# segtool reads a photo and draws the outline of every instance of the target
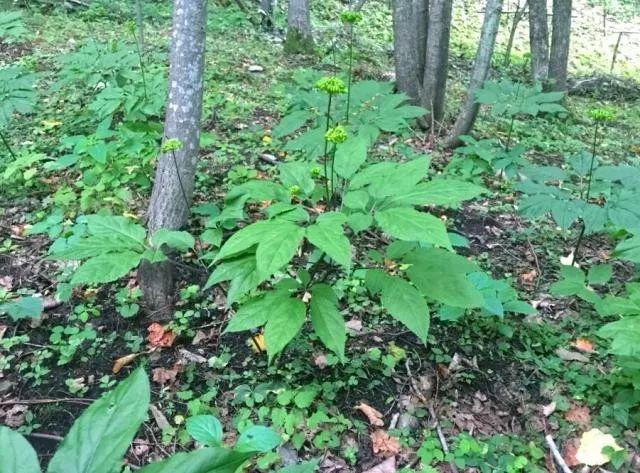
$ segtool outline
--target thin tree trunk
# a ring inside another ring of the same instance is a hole
[[[507,44],[505,54],[504,62],[504,66],[509,66],[511,62],[511,54],[513,47],[514,42],[517,29],[527,9],[528,4],[528,0],[525,0],[524,5],[521,7],[519,2],[518,2],[515,13],[514,13]]]
[[[406,93],[416,104],[420,102],[420,97],[425,68],[428,18],[428,0],[394,0],[393,6],[394,52],[396,80],[396,90]]]
[[[288,25],[287,34],[284,45],[285,52],[294,54],[299,53],[311,53],[314,47],[311,24],[310,13],[310,0],[289,0],[288,13]]]
[[[272,30],[274,25],[273,24],[272,17],[273,5],[272,0],[260,0],[260,13],[262,17],[261,23],[263,28],[268,31]]]
[[[169,94],[165,120],[164,140],[178,140],[180,145],[177,150],[165,152],[160,156],[148,212],[148,227],[151,235],[160,228],[179,229],[187,223],[194,185],[194,180],[198,158],[202,108],[206,18],[206,0],[174,0],[174,6],[169,78]],[[171,309],[175,290],[174,267],[169,261],[153,264],[145,260],[138,270],[139,281],[148,310],[159,317],[165,316]]]
[[[422,106],[430,111],[429,123],[440,123],[444,116],[444,102],[446,91],[446,84],[448,69],[448,58],[452,8],[452,0],[432,0],[429,10],[429,19],[427,33],[427,47],[421,100]]]
[[[535,82],[542,82],[546,81],[548,75],[549,61],[548,31],[547,12],[547,0],[529,0],[529,16],[531,61],[532,77]]]
[[[476,93],[483,85],[487,78],[498,32],[502,7],[502,0],[488,0],[485,9],[485,13],[478,48],[468,89],[466,102],[463,105],[451,131],[445,141],[445,146],[450,147],[458,145],[460,141],[459,137],[470,132],[477,116],[480,105],[476,101]]]
[[[563,91],[567,90],[567,73],[570,45],[572,0],[554,0],[553,3],[552,35],[551,50],[549,68],[549,79],[553,82],[552,86],[554,90]]]

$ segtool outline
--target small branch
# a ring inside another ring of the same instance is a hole
[[[443,450],[446,455],[450,452],[446,439],[442,430],[439,422],[434,408],[430,405],[429,411],[434,421],[435,428],[441,444]],[[452,473],[460,473],[456,466],[453,460],[449,462],[450,468]]]
[[[572,473],[572,471],[567,465],[557,447],[551,435],[545,435],[546,444],[547,443],[552,454],[558,465],[562,469],[563,473]]]
[[[63,437],[57,435],[42,433],[28,433],[30,434],[26,434],[26,436],[31,437],[52,440],[59,442],[63,441]]]
[[[59,399],[43,399],[21,400],[0,401],[0,406],[7,405],[15,405],[19,404],[26,405],[31,405],[44,404],[64,402],[82,404],[88,404],[94,401],[96,399],[80,398],[61,398]]]

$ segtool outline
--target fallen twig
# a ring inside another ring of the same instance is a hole
[[[16,400],[0,401],[0,406],[5,405],[14,405],[21,404],[26,405],[45,404],[52,403],[65,402],[83,404],[88,404],[94,401],[96,399],[80,398],[62,398],[58,399],[43,399],[21,400]]]
[[[439,421],[434,408],[431,405],[429,408],[430,415],[432,416],[436,430],[438,436],[443,450],[446,455],[450,452],[446,439],[439,423]],[[449,461],[450,468],[452,473],[460,473],[456,466],[453,460]]]
[[[39,438],[57,441],[60,442],[63,440],[63,437],[57,435],[42,433],[28,433],[30,434],[25,434],[29,437]]]
[[[564,473],[572,473],[572,471],[567,465],[557,447],[551,435],[545,435],[545,439],[552,453],[554,458]]]

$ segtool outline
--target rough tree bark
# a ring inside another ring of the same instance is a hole
[[[512,23],[510,28],[509,35],[505,52],[504,65],[509,66],[511,62],[511,54],[513,47],[514,42],[517,29],[527,10],[528,4],[528,0],[524,0],[524,4],[521,5],[519,0],[516,6],[516,10],[513,15]]]
[[[445,140],[445,146],[450,147],[457,146],[460,142],[459,137],[470,132],[476,119],[479,107],[475,97],[476,93],[483,85],[487,78],[494,49],[499,26],[502,9],[502,0],[488,0],[486,5],[484,19],[481,31],[477,54],[474,63],[467,94],[467,98],[461,109],[459,114],[450,132]]]
[[[310,0],[289,0],[288,13],[288,25],[287,34],[284,45],[284,52],[293,54],[300,53],[304,54],[312,52],[314,47],[310,16]]]
[[[165,140],[180,140],[180,149],[163,153],[158,162],[153,189],[148,211],[148,227],[151,235],[160,228],[179,229],[187,223],[193,192],[195,172],[198,158],[202,105],[206,18],[206,0],[174,0],[172,40],[170,56],[169,91],[164,130]],[[158,319],[170,314],[175,290],[174,267],[170,261],[154,264],[145,261],[139,268],[138,277],[147,308]]]
[[[449,45],[452,9],[452,0],[432,0],[429,9],[429,18],[427,30],[427,37],[426,56],[422,88],[421,105],[431,112],[427,122],[434,123],[440,123],[444,116],[444,106],[448,68]]]
[[[274,26],[273,23],[273,19],[272,15],[273,11],[273,0],[260,0],[260,4],[261,24],[264,29],[268,31],[272,30]]]
[[[547,0],[529,0],[529,17],[531,60],[532,77],[534,81],[538,81],[542,82],[546,81],[548,75],[549,63],[548,29],[547,12]]]
[[[393,7],[394,51],[396,82],[396,88],[400,91],[406,93],[417,105],[420,95],[423,81],[426,56],[428,13],[428,0],[394,0]]]
[[[548,77],[552,83],[552,89],[559,91],[563,91],[567,90],[567,73],[570,43],[571,26],[572,0],[553,0],[552,36],[550,58]]]

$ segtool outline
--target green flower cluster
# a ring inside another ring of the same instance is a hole
[[[347,140],[348,136],[346,129],[342,125],[338,125],[328,130],[325,135],[325,139],[330,142],[334,144],[338,144],[342,143]]]
[[[589,115],[591,119],[597,122],[608,122],[613,121],[616,117],[616,113],[614,109],[610,108],[594,108],[589,111]]]
[[[350,24],[355,24],[360,22],[363,18],[362,14],[360,12],[350,11],[346,11],[341,14],[340,18],[341,18],[342,22]]]
[[[324,77],[317,81],[314,87],[327,93],[331,95],[343,94],[347,92],[347,88],[344,82],[340,78],[333,76],[328,77]]]
[[[161,150],[164,153],[166,153],[179,150],[182,148],[183,144],[179,139],[174,138],[166,140],[162,145]]]

